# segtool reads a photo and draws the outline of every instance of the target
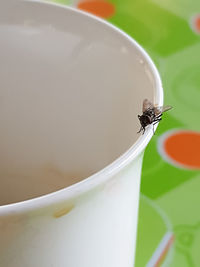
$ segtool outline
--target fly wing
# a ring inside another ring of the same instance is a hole
[[[169,106],[158,106],[156,107],[155,105],[154,110],[156,116],[160,115],[160,114],[169,110],[173,108],[172,107],[168,105]]]
[[[162,111],[162,113],[167,111],[173,108],[171,107],[173,106],[167,105],[169,106],[163,106]]]
[[[144,99],[143,104],[142,112],[144,112],[149,109],[153,109],[154,107],[152,103],[147,99]]]

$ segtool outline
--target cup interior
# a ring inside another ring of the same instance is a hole
[[[45,3],[17,0],[19,1],[1,1],[0,6],[0,100],[0,205],[31,199],[66,187],[79,181],[97,172],[115,160],[134,144],[140,135],[136,133],[140,127],[137,115],[141,113],[143,99],[147,98],[152,101],[155,94],[155,75],[145,55],[140,49],[137,44],[117,29],[98,19],[75,10]]]

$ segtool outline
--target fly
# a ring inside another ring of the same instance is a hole
[[[140,129],[138,132],[139,134],[142,130],[144,135],[145,130],[148,125],[153,124],[153,133],[154,131],[154,125],[158,123],[158,122],[162,120],[162,117],[163,113],[171,109],[173,107],[169,106],[160,106],[154,105],[147,99],[146,98],[143,102],[142,113],[142,115],[138,115],[139,120],[141,125]]]

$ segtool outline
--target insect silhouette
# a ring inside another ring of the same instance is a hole
[[[142,113],[143,111],[142,115],[138,115],[139,120],[141,125],[140,129],[138,132],[139,134],[142,130],[144,132],[141,134],[144,134],[146,127],[147,126],[151,124],[153,124],[153,134],[154,132],[154,125],[163,119],[162,118],[163,112],[165,112],[171,109],[173,107],[169,106],[158,106],[154,105],[147,99],[146,98],[143,102]]]

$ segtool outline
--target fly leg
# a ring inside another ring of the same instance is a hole
[[[139,131],[136,133],[140,133],[142,131],[143,127],[141,126]]]
[[[158,123],[158,122],[162,120],[161,116],[163,115],[161,113],[160,115],[156,117],[156,118],[153,122],[153,134],[155,134],[154,127],[154,125]]]
[[[156,118],[160,118],[163,114],[161,112],[160,114],[156,116]]]
[[[159,118],[153,121],[153,125],[157,124],[158,122],[162,120],[162,118]]]
[[[143,129],[143,133],[142,133],[143,135],[145,131],[145,127],[141,126],[139,131],[136,133],[140,133]]]

